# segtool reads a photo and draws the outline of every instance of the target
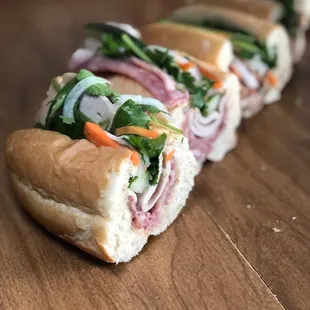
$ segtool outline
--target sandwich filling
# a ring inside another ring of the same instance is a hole
[[[275,48],[271,49],[268,49],[265,43],[261,41],[253,35],[236,26],[231,24],[226,21],[214,19],[206,19],[200,22],[192,22],[184,21],[184,23],[224,34],[229,37],[233,47],[235,57],[230,66],[230,71],[238,77],[241,85],[241,106],[244,116],[251,116],[260,110],[264,103],[264,99],[265,95],[270,89],[278,87],[278,82],[273,70],[277,64],[277,52]],[[183,23],[179,18],[177,22]]]
[[[85,48],[77,50],[73,55],[70,62],[70,68],[74,70],[84,68],[96,73],[104,74],[113,73],[128,76],[142,85],[157,99],[164,103],[176,120],[176,124],[183,129],[189,140],[190,147],[199,163],[205,161],[212,150],[214,142],[221,133],[227,122],[227,116],[225,112],[225,93],[222,83],[212,73],[204,71],[187,57],[181,55],[177,52],[158,46],[149,46],[120,28],[106,24],[87,24],[86,28],[89,34],[85,42]],[[182,113],[176,113],[178,109],[182,109]]]
[[[135,227],[141,229],[153,229],[159,222],[161,214],[171,198],[171,191],[178,179],[179,167],[174,157],[183,143],[182,131],[168,123],[171,118],[165,106],[156,99],[127,95],[119,95],[111,89],[107,80],[95,76],[87,70],[81,70],[76,74],[69,74],[54,79],[48,93],[48,98],[44,102],[37,116],[36,127],[59,132],[75,139],[87,139],[98,147],[127,148],[132,152],[130,158],[131,163],[130,167],[127,192],[128,196],[128,205],[132,214],[132,222]]]
[[[304,32],[307,28],[309,24],[309,15],[308,17],[306,13],[300,13],[295,10],[294,4],[294,0],[275,0],[283,5],[283,13],[280,17],[278,21],[279,23],[283,24],[292,38],[296,38],[300,32]]]

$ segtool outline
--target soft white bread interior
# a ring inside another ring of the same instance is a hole
[[[300,61],[306,50],[307,45],[307,41],[306,34],[304,31],[300,31],[295,38],[291,38],[291,49],[294,63],[296,63]]]
[[[230,64],[233,59],[233,53],[232,46],[229,40],[223,36],[218,34],[194,27],[167,22],[161,22],[144,26],[141,30],[143,40],[149,44],[158,45],[172,49],[178,49],[206,62],[213,64],[222,70],[227,71]]]
[[[308,0],[293,0],[294,4],[294,9],[300,14],[305,15],[309,20],[310,18],[310,1]]]
[[[6,159],[13,186],[25,209],[40,223],[53,233],[91,254],[108,262],[126,262],[139,253],[149,236],[162,232],[176,217],[184,205],[189,192],[193,185],[194,171],[196,166],[193,156],[189,151],[186,139],[182,145],[171,144],[176,150],[175,155],[177,178],[176,182],[171,192],[171,198],[161,211],[160,220],[153,230],[137,229],[132,223],[132,216],[128,203],[128,180],[134,167],[130,160],[131,152],[128,148],[115,149],[104,147],[97,147],[86,140],[72,140],[67,136],[54,132],[35,129],[17,131],[7,138],[6,153]]]
[[[293,61],[291,51],[290,41],[287,33],[283,27],[278,25],[271,30],[268,35],[265,39],[265,43],[268,50],[272,50],[275,49],[277,56],[276,66],[272,70],[276,77],[277,77],[278,83],[276,87],[270,89],[265,96],[264,101],[267,104],[272,103],[280,99],[282,91],[290,79],[292,75],[293,71]]]

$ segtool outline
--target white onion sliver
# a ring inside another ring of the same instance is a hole
[[[63,112],[63,116],[66,118],[73,119],[74,117],[74,106],[77,101],[81,95],[85,92],[86,89],[93,85],[98,83],[106,85],[110,85],[109,81],[106,80],[102,78],[94,76],[91,76],[84,79],[77,83],[67,97],[64,104]]]
[[[243,62],[238,59],[235,59],[233,63],[233,67],[234,65],[241,76],[243,81],[246,85],[248,88],[256,90],[259,86],[259,83],[257,79],[254,74],[252,74]]]
[[[127,136],[123,136],[119,137],[112,134],[107,131],[106,134],[107,132],[108,137],[115,141],[124,146],[131,147],[132,149],[132,146],[123,138]]]
[[[131,99],[132,100],[139,104],[144,105],[151,105],[156,107],[162,111],[167,112],[169,112],[168,111],[164,104],[158,100],[153,98],[147,97],[143,97],[139,95],[121,95],[117,101],[116,103],[124,104],[126,101]]]

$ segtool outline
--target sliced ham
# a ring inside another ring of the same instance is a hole
[[[189,95],[188,91],[180,91],[176,89],[176,84],[170,76],[163,71],[137,58],[132,57],[126,61],[122,60],[113,59],[106,57],[97,55],[87,60],[86,62],[80,61],[80,58],[74,58],[74,54],[69,64],[72,70],[76,70],[84,68],[96,73],[103,72],[110,72],[124,75],[129,77],[138,82],[152,93],[155,98],[163,102],[167,108],[173,108],[189,100]]]
[[[155,189],[152,187],[152,192],[150,196],[148,190],[142,195],[136,195],[133,191],[129,196],[129,206],[132,214],[132,218],[134,226],[139,229],[151,229],[155,227],[158,222],[161,213],[164,212],[163,207],[171,202],[170,201],[169,198],[173,187],[176,181],[176,169],[175,158],[170,161],[165,163],[162,174],[160,180]]]
[[[223,95],[219,103],[218,109],[206,117],[203,117],[198,109],[192,109],[187,112],[183,126],[184,135],[188,138],[190,148],[194,155],[196,159],[199,163],[203,163],[207,158],[209,153],[212,151],[214,143],[219,136],[226,125],[227,119],[227,111],[226,104],[227,96]]]

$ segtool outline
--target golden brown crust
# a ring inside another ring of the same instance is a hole
[[[243,29],[256,36],[261,40],[265,40],[275,29],[279,27],[278,25],[256,17],[252,15],[241,12],[237,10],[229,9],[217,6],[207,5],[193,5],[181,8],[173,12],[169,18],[169,20],[178,22],[186,18],[186,19],[198,22],[207,18],[209,19],[218,18],[224,21],[229,22],[236,26],[240,27]],[[183,41],[187,42],[187,39]]]
[[[144,41],[150,44],[160,45],[172,49],[177,49],[183,51],[205,61],[213,64],[217,63],[221,51],[227,43],[227,39],[223,36],[216,33],[210,32],[194,27],[176,24],[168,22],[164,22],[162,23],[158,23],[150,24],[142,28],[141,30]]]
[[[198,3],[210,5],[214,5],[241,11],[246,13],[251,14],[259,18],[268,20],[273,21],[276,16],[279,16],[282,9],[280,4],[274,1],[247,0],[204,0],[195,2]]]
[[[89,229],[92,235],[90,240],[80,240],[75,237],[79,232],[84,230],[86,226],[79,224],[79,219],[82,223],[82,217],[77,216],[74,211],[69,209],[70,207],[61,204],[51,199],[49,199],[43,196],[37,191],[20,181],[16,175],[11,174],[12,185],[16,194],[22,203],[24,208],[31,216],[48,230],[54,234],[85,251],[95,256],[108,262],[114,262],[113,258],[109,256],[101,240],[105,240],[104,221],[100,216],[86,215],[85,223],[83,224],[90,223],[90,227]]]
[[[125,94],[140,95],[146,97],[153,97],[153,95],[146,89],[140,84],[134,80],[128,77],[121,75],[115,75],[109,78],[110,83],[111,81],[111,86],[115,91],[120,93],[121,94]]]
[[[21,130],[13,133],[7,138],[6,153],[6,159],[9,170],[22,180],[23,183],[30,184],[33,188],[41,190],[47,197],[62,202],[71,204],[90,214],[100,214],[98,203],[100,192],[109,184],[109,177],[111,173],[119,171],[121,163],[125,160],[129,160],[132,151],[125,148],[115,150],[111,148],[101,147],[98,148],[86,140],[73,140],[66,136],[55,132],[37,129],[31,129],[27,130]]]

